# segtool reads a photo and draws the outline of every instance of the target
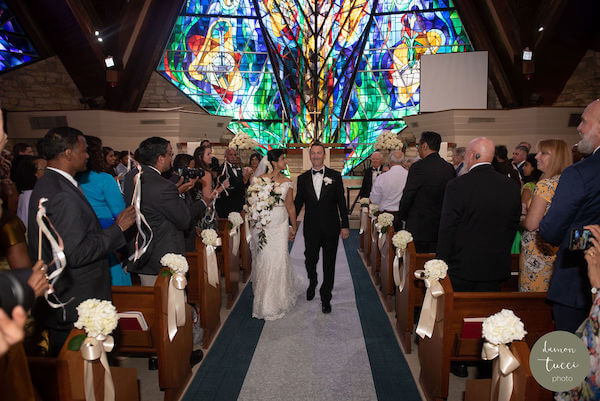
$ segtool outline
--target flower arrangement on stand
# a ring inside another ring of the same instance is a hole
[[[427,337],[431,338],[437,314],[437,301],[440,296],[444,294],[443,288],[439,281],[447,276],[448,265],[442,260],[434,259],[425,263],[424,270],[419,270],[415,272],[415,277],[424,280],[426,288],[427,288],[416,332],[421,338]]]
[[[219,282],[219,278],[217,262],[216,255],[216,248],[221,245],[221,241],[217,233],[214,229],[204,229],[201,233],[202,242],[204,243],[206,247],[207,269],[208,283],[214,287],[217,287]]]
[[[185,288],[187,284],[186,275],[189,269],[187,259],[182,255],[171,253],[167,253],[160,260],[161,265],[169,268],[171,275],[168,290],[168,305],[167,318],[169,338],[171,342],[177,333],[177,328],[185,325],[186,318],[185,315],[185,305],[186,299],[185,292]]]
[[[411,233],[405,230],[401,230],[394,234],[392,238],[392,243],[396,249],[396,250],[393,262],[393,275],[395,284],[399,289],[400,292],[402,292],[404,288],[407,274],[405,269],[405,265],[404,261],[406,256],[406,250],[408,243],[412,242],[413,240]],[[402,260],[402,271],[400,271],[400,263]]]
[[[257,148],[258,144],[253,138],[244,132],[239,132],[241,133],[236,134],[229,143],[229,147],[235,148],[239,150],[244,150]]]
[[[510,350],[508,345],[514,341],[522,340],[527,333],[524,328],[523,322],[516,316],[512,310],[504,309],[499,312],[486,318],[482,325],[482,336],[485,340],[482,350],[482,359],[487,360],[493,360],[491,394],[494,395],[498,390],[498,401],[509,401],[513,391],[513,385],[512,372],[518,368],[520,364]]]
[[[258,239],[257,244],[259,250],[267,243],[266,235],[264,229],[271,221],[271,212],[273,208],[281,202],[282,192],[281,185],[269,178],[263,177],[257,177],[254,181],[248,188],[247,192],[248,212],[249,224],[258,231]]]
[[[377,138],[374,144],[374,149],[378,151],[385,150],[402,150],[403,146],[404,146],[403,141],[399,139],[397,135],[388,130],[384,130]]]

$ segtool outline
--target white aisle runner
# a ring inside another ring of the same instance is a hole
[[[353,285],[343,244],[340,239],[337,252],[335,280],[332,303],[332,314],[322,314],[318,287],[313,301],[306,301],[305,292],[298,299],[296,307],[282,319],[266,322],[260,338],[238,399],[243,400],[312,400],[377,400],[370,366],[356,304]],[[304,241],[301,224],[291,252],[292,263],[296,271],[306,277],[304,262]],[[318,262],[319,287],[322,280],[322,262]]]

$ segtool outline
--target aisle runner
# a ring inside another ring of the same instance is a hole
[[[344,246],[340,239],[338,247],[334,289],[332,303],[332,313],[327,315],[322,313],[318,290],[314,300],[307,302],[304,294],[299,298],[295,309],[282,319],[265,323],[263,330],[239,396],[239,400],[373,400],[377,399],[361,324],[356,305],[354,289]],[[291,254],[293,266],[298,273],[307,276],[304,264],[304,241],[302,237],[302,227],[300,227]],[[320,283],[322,278],[322,267],[320,261],[317,269]]]

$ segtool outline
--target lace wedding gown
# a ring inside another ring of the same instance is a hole
[[[295,306],[297,298],[305,289],[308,284],[307,279],[305,280],[295,272],[291,263],[288,248],[289,230],[288,213],[283,202],[292,186],[291,182],[281,183],[282,193],[281,203],[273,208],[271,212],[271,221],[265,228],[267,243],[259,250],[257,244],[259,231],[252,228],[252,239],[251,243],[252,257],[252,268],[251,279],[254,293],[253,312],[253,317],[268,320],[275,320],[281,318]]]

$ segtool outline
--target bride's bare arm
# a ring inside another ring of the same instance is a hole
[[[294,205],[293,188],[290,187],[286,196],[285,201],[285,206],[287,210],[291,224],[292,228],[291,227],[292,235],[289,237],[293,238],[295,236],[297,228],[296,214],[296,210]]]

